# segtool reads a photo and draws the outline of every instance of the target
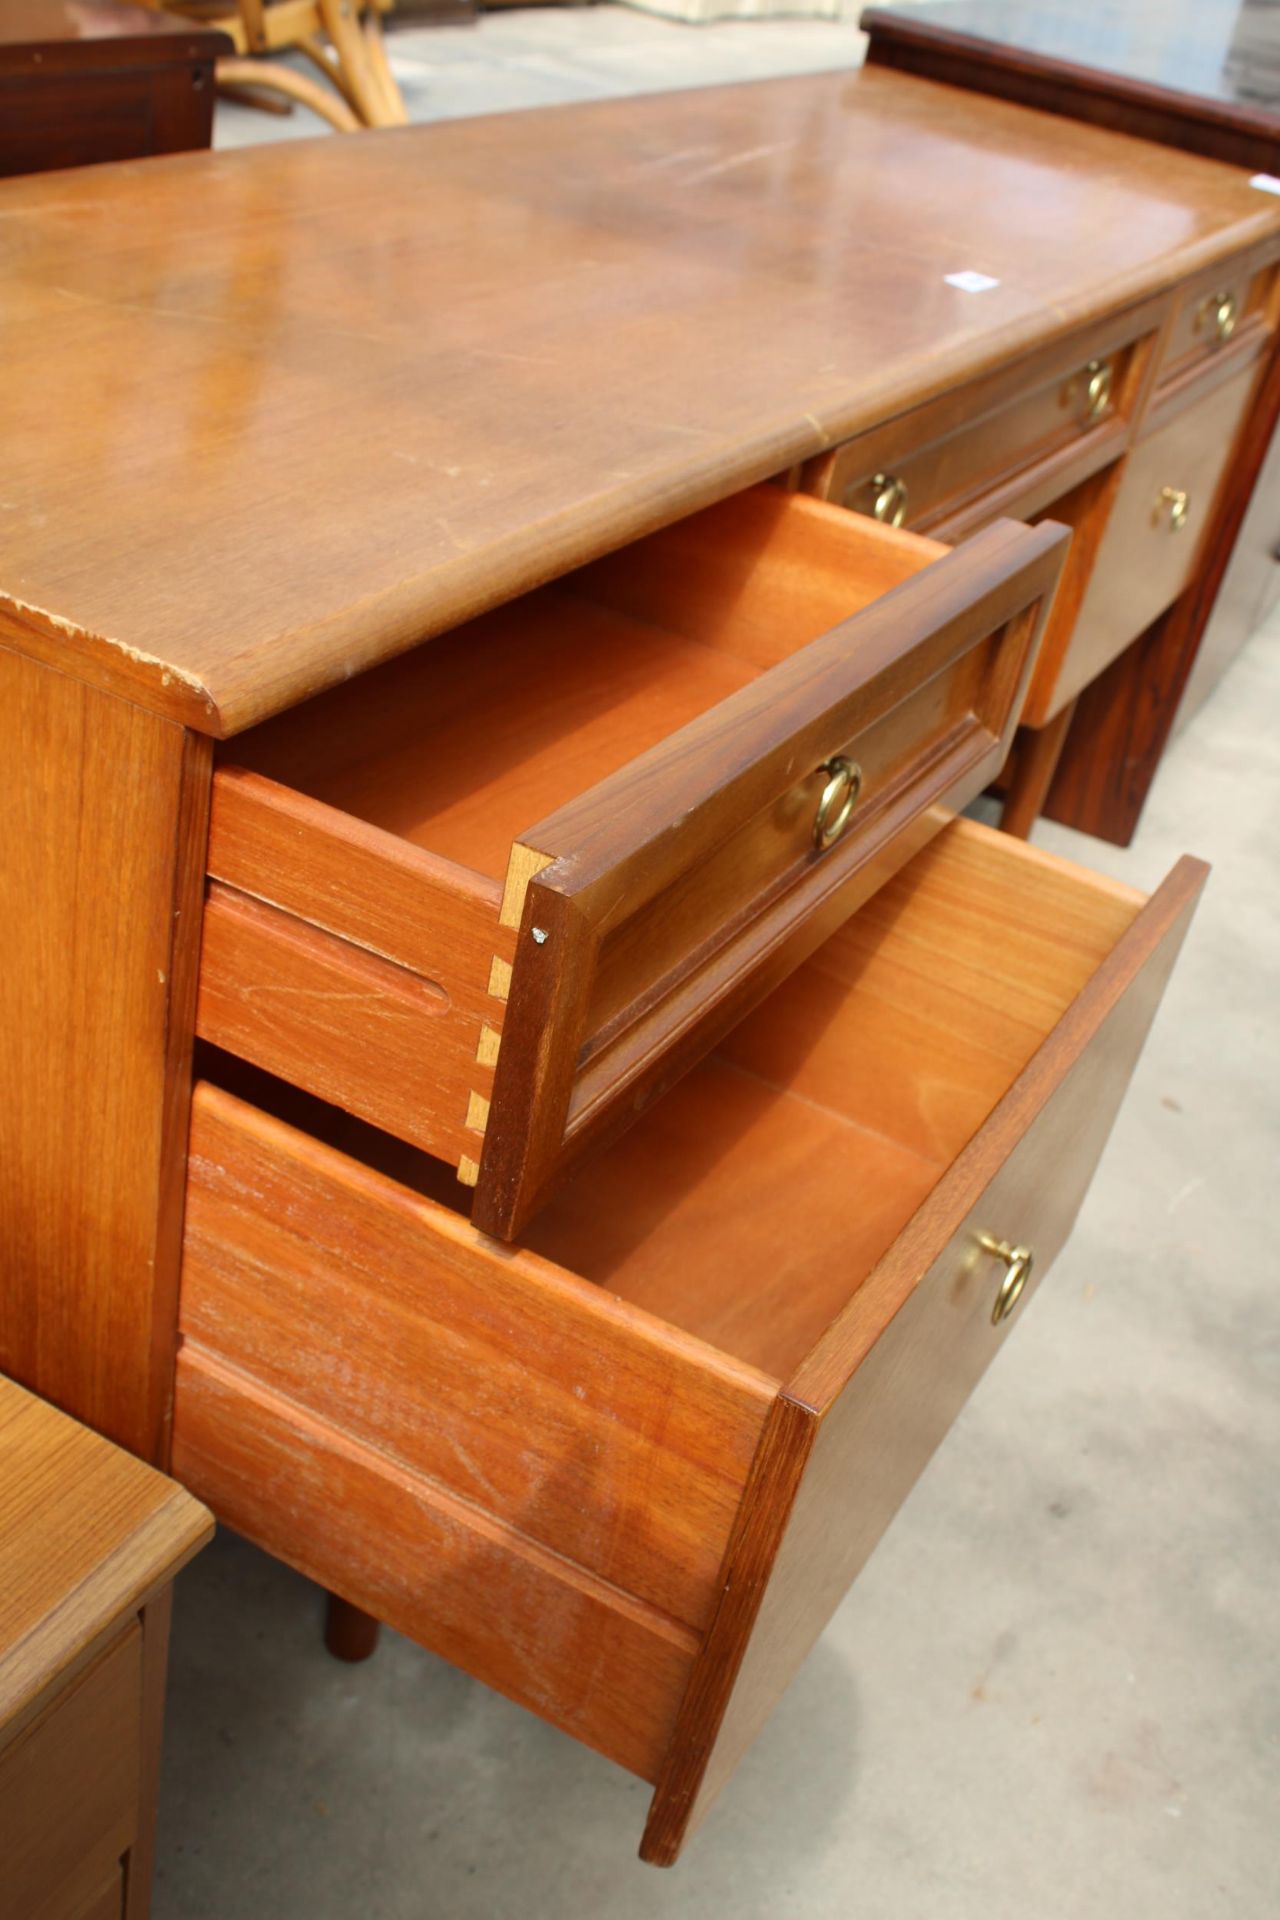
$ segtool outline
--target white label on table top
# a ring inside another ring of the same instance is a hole
[[[945,283],[962,291],[970,293],[978,293],[997,287],[1000,283],[998,279],[973,270],[965,270],[944,275]]]
[[[1249,183],[1253,188],[1276,195],[1280,195],[1280,177],[1260,173],[1252,176]]]

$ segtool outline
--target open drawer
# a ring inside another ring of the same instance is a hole
[[[703,513],[427,645],[232,742],[215,777],[198,1019],[201,1035],[452,1164],[474,1185],[476,1224],[511,1238],[586,1146],[616,1135],[999,770],[1006,753],[1068,537],[1061,529],[1000,523],[955,551],[812,500],[764,487]]]
[[[1149,901],[965,820],[946,828],[638,1123],[565,1185],[517,1249],[484,1236],[445,1202],[459,1193],[445,1165],[224,1056],[228,1085],[197,1087],[190,1144],[172,1470],[226,1521],[284,1559],[657,1785],[643,1853],[668,1863],[764,1720],[1064,1241],[1109,1131],[1205,873],[1187,859]]]

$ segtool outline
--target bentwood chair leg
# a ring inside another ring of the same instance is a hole
[[[359,131],[360,122],[345,101],[308,77],[282,65],[252,58],[229,57],[217,61],[215,71],[218,87],[237,94],[242,89],[254,89],[280,93],[308,107],[336,130],[346,132]]]
[[[355,103],[357,113],[366,126],[374,128],[404,123],[405,113],[396,88],[395,96],[399,109],[398,114],[389,111],[381,78],[370,63],[367,38],[359,23],[355,0],[319,0],[320,15],[345,77],[346,87]],[[394,90],[395,84],[387,67],[386,80]]]

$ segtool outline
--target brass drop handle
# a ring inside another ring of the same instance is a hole
[[[825,850],[841,836],[849,824],[862,784],[862,773],[857,764],[841,756],[836,756],[819,768],[819,772],[827,776],[814,820],[813,839],[818,850]]]
[[[1200,311],[1211,319],[1218,343],[1223,343],[1231,338],[1236,328],[1238,317],[1238,304],[1234,295],[1230,291],[1211,294]]]
[[[1086,365],[1085,413],[1087,422],[1097,421],[1105,412],[1111,399],[1112,383],[1111,363],[1093,360]]]
[[[881,472],[872,477],[871,484],[874,494],[872,513],[876,521],[900,528],[905,520],[908,498],[908,485],[901,478]]]
[[[1184,529],[1188,520],[1190,502],[1188,493],[1184,490],[1166,486],[1161,488],[1158,498],[1160,503],[1165,507],[1170,530],[1176,533]]]
[[[1013,1312],[1032,1273],[1034,1261],[1033,1251],[1025,1246],[1015,1246],[986,1234],[980,1234],[978,1238],[981,1249],[1004,1262],[1005,1270],[991,1313],[991,1323],[998,1326]]]

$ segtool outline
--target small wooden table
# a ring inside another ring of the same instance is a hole
[[[0,1378],[0,1910],[11,1920],[143,1920],[149,1906],[172,1577],[212,1535],[211,1515],[176,1484],[12,1383]]]
[[[228,36],[162,14],[110,0],[0,0],[0,175],[11,175],[209,147],[212,135],[215,60],[232,51]]]
[[[1068,1233],[1204,876],[1186,860],[1149,900],[949,814],[999,771],[1016,711],[1041,731],[1192,583],[1216,491],[1272,348],[1280,283],[1280,201],[1209,161],[876,70],[494,117],[8,183],[0,229],[8,551],[0,565],[0,734],[7,750],[0,902],[11,988],[0,1028],[0,1313],[10,1370],[179,1477],[242,1534],[653,1784],[644,1857],[668,1865],[714,1801]],[[1231,336],[1202,322],[1218,290],[1238,289]],[[1069,575],[1031,661],[1063,546]]]

